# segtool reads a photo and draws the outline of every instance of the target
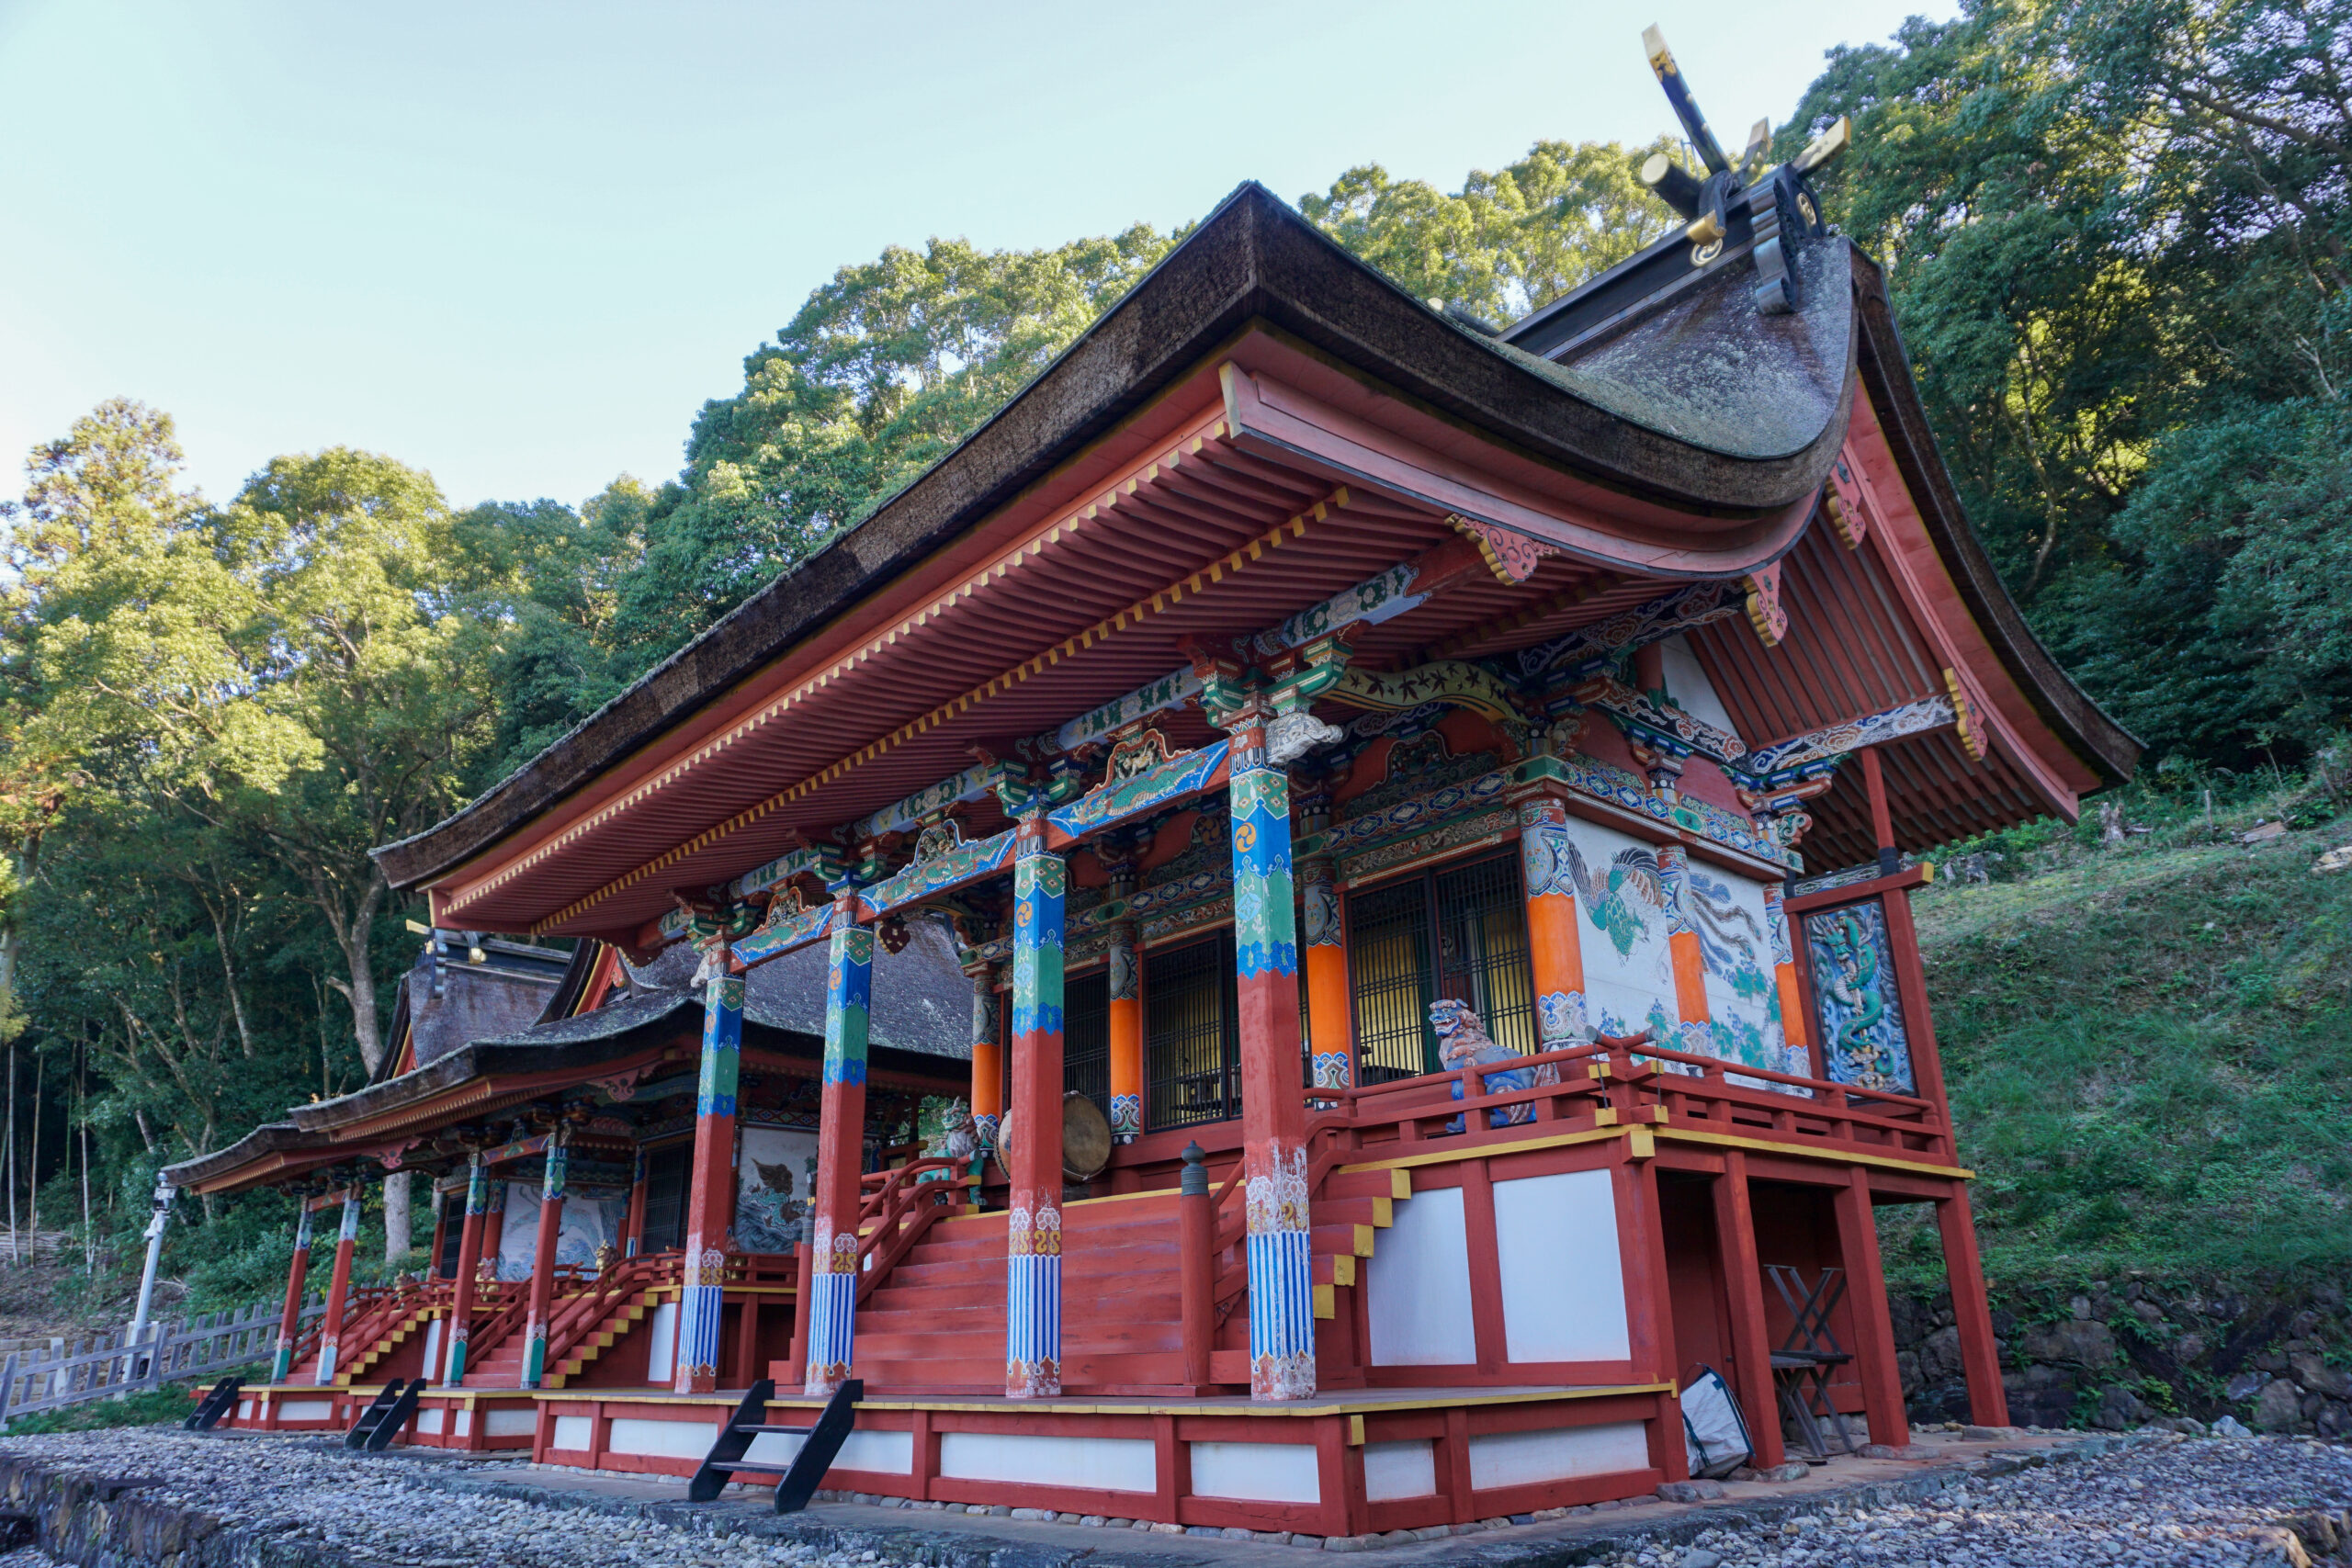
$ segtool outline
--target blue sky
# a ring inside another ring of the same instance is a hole
[[[1673,125],[1640,51],[1642,26],[1660,22],[1723,139],[1735,142],[1756,117],[1785,118],[1832,44],[1884,39],[1906,14],[1951,15],[1951,0],[1851,0],[1838,6],[1668,0],[1635,6],[1550,3],[1196,6],[664,4],[126,4],[112,0],[0,0],[0,495],[17,491],[20,455],[107,395],[132,395],[174,412],[197,479],[218,498],[274,454],[348,443],[431,469],[454,501],[587,497],[617,473],[673,475],[695,409],[739,388],[741,360],[839,265],[939,233],[1009,248],[1198,217],[1245,178],[1293,199],[1363,161],[1455,189],[1467,169],[1505,164],[1538,138],[1646,140]]]

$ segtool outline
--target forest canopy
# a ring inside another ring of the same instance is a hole
[[[349,1091],[382,1065],[391,987],[415,943],[366,850],[425,827],[522,763],[752,593],[858,522],[1007,400],[1182,238],[1145,225],[1036,251],[991,251],[942,237],[842,268],[744,359],[741,386],[694,413],[679,474],[652,483],[625,475],[578,505],[543,498],[454,504],[422,467],[345,447],[274,458],[226,499],[190,491],[169,414],[126,399],[105,402],[28,457],[22,500],[6,507],[8,577],[0,640],[0,1034],[9,1041],[19,1125],[48,1098],[44,1131],[13,1146],[8,1186],[51,1224],[80,1221],[79,1180],[89,1179],[99,1232],[137,1225],[157,1166],[221,1145],[293,1101]],[[2352,419],[2345,409],[2352,103],[2345,6],[2279,0],[1970,0],[1958,17],[1834,52],[1778,133],[1781,157],[1841,114],[1853,117],[1855,147],[1824,179],[1829,218],[1888,267],[1895,310],[1953,479],[2030,622],[2088,691],[2172,768],[2246,770],[2331,746],[2352,703]],[[1549,141],[1448,192],[1366,164],[1298,200],[1306,217],[1417,295],[1509,320],[1632,254],[1674,222],[1633,176],[1650,148]],[[219,1289],[242,1289],[240,1227],[267,1204],[220,1206]]]

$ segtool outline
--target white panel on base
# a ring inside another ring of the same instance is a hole
[[[238,1411],[238,1419],[243,1420],[250,1420],[253,1416],[254,1401],[250,1400],[240,1401]]]
[[[1463,1192],[1454,1189],[1430,1189],[1395,1205],[1395,1224],[1380,1235],[1366,1269],[1372,1365],[1466,1365],[1476,1361]]]
[[[559,1416],[555,1418],[550,1447],[557,1450],[585,1452],[591,1449],[594,1436],[594,1417],[583,1416]]]
[[[1630,1357],[1629,1328],[1611,1173],[1603,1169],[1569,1172],[1496,1182],[1493,1189],[1507,1355],[1510,1362],[1621,1360]]]
[[[1193,1441],[1189,1445],[1193,1495],[1241,1500],[1313,1504],[1320,1502],[1318,1454],[1313,1444]]]
[[[1363,1448],[1367,1501],[1377,1502],[1428,1496],[1436,1493],[1433,1444],[1430,1439],[1370,1442]]]
[[[675,1341],[677,1330],[677,1307],[675,1303],[665,1301],[655,1307],[646,1321],[645,1332],[650,1335],[648,1376],[649,1383],[657,1386],[670,1384],[673,1376]]]
[[[1587,1427],[1472,1436],[1468,1442],[1472,1488],[1478,1491],[1644,1469],[1650,1464],[1645,1423],[1625,1422]]]
[[[447,1412],[442,1408],[432,1408],[420,1411],[417,1416],[417,1429],[419,1433],[438,1435],[443,1432]]]
[[[536,1409],[492,1409],[484,1412],[484,1434],[489,1437],[536,1436],[537,1418]]]
[[[1149,1438],[1086,1438],[1054,1436],[950,1432],[941,1436],[940,1475],[946,1478],[1151,1494],[1158,1490],[1155,1443]]]
[[[717,1435],[716,1424],[705,1421],[615,1417],[611,1423],[606,1451],[618,1454],[700,1460],[709,1452]]]
[[[910,1474],[913,1467],[912,1431],[854,1430],[845,1439],[832,1462],[834,1467],[894,1474]],[[763,1434],[754,1438],[745,1455],[747,1461],[787,1465],[797,1457],[806,1439],[800,1435]]]
[[[334,1408],[331,1400],[285,1400],[277,1403],[276,1409],[280,1422],[329,1420]]]
[[[441,1354],[441,1346],[444,1325],[442,1320],[436,1318],[428,1325],[424,1344],[424,1375],[429,1383],[439,1384],[444,1378],[446,1370]]]
[[[469,1409],[459,1409],[456,1414],[455,1435],[460,1437],[468,1436],[471,1432],[473,1421],[472,1412]]]

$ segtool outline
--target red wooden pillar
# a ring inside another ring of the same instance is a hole
[[[1848,1185],[1838,1190],[1836,1203],[1842,1260],[1847,1270],[1848,1294],[1856,1342],[1854,1352],[1862,1387],[1871,1442],[1899,1447],[1908,1442],[1907,1424],[1866,1168],[1850,1167]]]
[[[441,1260],[446,1244],[448,1215],[447,1194],[436,1191],[435,1195],[435,1224],[430,1251],[424,1272],[426,1280],[440,1278]]]
[[[1068,885],[1065,861],[1044,851],[1045,799],[1034,793],[1019,810],[1014,879],[1012,1091],[1009,1114],[1012,1157],[1008,1235],[1006,1395],[1014,1398],[1053,1397],[1061,1393],[1060,1330],[1062,1305],[1062,1098],[1064,1088],[1064,911]]]
[[[300,1200],[291,1258],[271,1376],[272,1383],[283,1382],[291,1371],[294,1343],[298,1333],[311,1242],[311,1213],[307,1200]]]
[[[1968,1190],[1964,1183],[1955,1183],[1952,1195],[1936,1201],[1937,1216],[1969,1393],[1972,1421],[1980,1426],[2004,1427],[2009,1422],[2004,1385],[1973,1226]]]
[[[744,980],[723,946],[712,961],[719,967],[707,981],[704,1021],[673,1385],[678,1393],[707,1393],[717,1389],[727,1239],[732,1224],[735,1190],[735,1130]]]
[[[1881,875],[1892,875],[1900,868],[1899,852],[1896,848],[1881,760],[1875,747],[1863,749],[1860,753],[1877,849]]]
[[[1210,1384],[1215,1328],[1215,1280],[1216,1266],[1214,1246],[1216,1224],[1204,1152],[1195,1140],[1182,1153],[1182,1168],[1180,1183],[1180,1310],[1184,1382],[1195,1392]]]
[[[636,1152],[627,1214],[624,1224],[623,1257],[635,1258],[640,1253],[646,1213],[648,1174],[648,1157],[641,1145]]]
[[[818,1169],[812,1199],[813,1239],[809,1269],[808,1344],[803,1392],[828,1396],[852,1377],[868,1037],[874,931],[853,923],[847,898],[836,908],[831,944],[825,1018],[826,1039],[820,1094]]]
[[[503,1179],[493,1174],[486,1192],[480,1257],[491,1262],[492,1280],[496,1278],[497,1262],[502,1252],[507,1184]]]
[[[566,1197],[568,1149],[564,1132],[560,1129],[548,1138],[527,1306],[526,1354],[519,1387],[538,1388],[543,1379],[552,1302],[553,1280]]]
[[[334,1382],[339,1352],[339,1341],[347,1308],[351,1271],[360,1215],[360,1190],[356,1185],[345,1191],[342,1206],[340,1225],[322,1323],[320,1355],[314,1382],[317,1386],[330,1386]]]
[[[488,1171],[478,1152],[469,1160],[466,1202],[449,1321],[443,1384],[453,1387],[462,1385],[475,1294],[475,1278],[486,1218]]]
[[[1775,1389],[1770,1365],[1770,1348],[1745,1155],[1736,1148],[1724,1151],[1724,1170],[1713,1183],[1717,1238],[1728,1301],[1730,1336],[1736,1387],[1755,1449],[1752,1463],[1759,1469],[1781,1464],[1786,1458]]]

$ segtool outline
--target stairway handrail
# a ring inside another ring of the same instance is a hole
[[[950,1179],[922,1180],[922,1172],[960,1170],[964,1162],[936,1158],[914,1160],[888,1173],[875,1194],[861,1205],[856,1300],[862,1303],[873,1293],[954,1201],[959,1190]]]

